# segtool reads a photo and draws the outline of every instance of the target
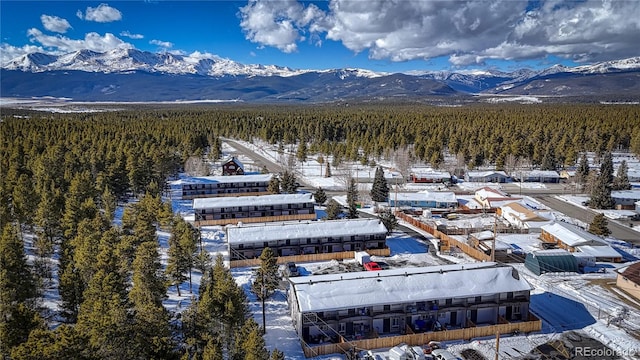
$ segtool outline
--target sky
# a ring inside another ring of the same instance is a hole
[[[206,57],[218,56],[246,64],[277,65],[300,69],[359,68],[387,72],[490,69],[513,71],[521,68],[540,69],[556,64],[572,66],[631,57],[640,56],[640,0],[577,0],[571,1],[545,0],[335,0],[313,1],[284,0],[212,1],[41,1],[2,1],[0,5],[0,60],[3,64],[16,57],[32,52],[60,54],[86,49],[102,52],[117,48],[134,48],[140,50]]]

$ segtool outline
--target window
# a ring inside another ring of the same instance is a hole
[[[447,304],[445,305],[452,305],[452,299],[450,298],[451,299],[446,299],[445,303]]]
[[[507,295],[507,299],[510,300],[514,298],[514,293],[512,292],[508,292]]]
[[[475,299],[475,303],[481,303],[482,301],[482,300],[481,296],[476,296]]]
[[[348,315],[351,316],[355,316],[355,309],[348,309]]]
[[[389,305],[384,305],[383,310],[383,311],[387,312],[391,310],[391,306]]]
[[[512,313],[515,315],[520,315],[520,306],[513,306],[512,309]]]
[[[395,328],[395,327],[399,327],[399,318],[392,318],[391,321],[391,326]]]

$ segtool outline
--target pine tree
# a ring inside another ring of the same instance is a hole
[[[34,299],[37,295],[38,291],[35,280],[27,262],[23,241],[18,235],[17,229],[10,224],[6,224],[0,237],[0,356],[8,358],[10,349],[26,341],[31,330],[43,326],[42,321],[35,310]]]
[[[332,199],[331,199],[327,205],[326,208],[327,220],[337,220],[341,212],[341,206],[336,200]]]
[[[34,216],[39,200],[30,177],[25,174],[21,174],[16,185],[13,190],[13,194],[12,198],[14,215],[18,222],[22,225],[32,226],[34,222]]]
[[[389,188],[386,180],[384,176],[384,172],[381,166],[376,169],[375,175],[370,194],[373,201],[376,202],[386,202],[389,194]]]
[[[330,178],[332,176],[331,171],[330,163],[328,162],[326,162],[325,171],[325,176],[326,178]]]
[[[89,349],[87,336],[77,331],[75,326],[63,324],[59,326],[54,330],[36,329],[29,334],[28,340],[12,350],[11,357],[15,360],[56,360],[60,359],[89,360],[100,360]]]
[[[347,191],[347,201],[348,207],[347,218],[352,219],[358,218],[357,204],[358,198],[358,194],[357,185],[354,178],[350,177],[348,182]]]
[[[593,234],[605,237],[611,234],[611,232],[608,227],[608,222],[606,218],[602,213],[598,213],[593,219],[589,226],[588,231]]]
[[[300,141],[296,153],[296,158],[302,163],[306,160],[308,153],[307,145],[305,141]]]
[[[392,209],[386,208],[379,213],[378,216],[386,228],[387,230],[387,234],[389,234],[398,226],[398,222],[396,217],[391,210]]]
[[[314,192],[314,198],[317,204],[321,205],[325,203],[327,199],[327,196],[324,190],[320,187]]]
[[[281,187],[283,193],[287,194],[291,194],[296,193],[297,189],[296,183],[296,179],[294,174],[286,170],[283,174],[282,178]]]
[[[285,358],[284,353],[283,353],[279,350],[276,348],[271,352],[270,356],[270,360],[285,360]]]
[[[277,176],[273,176],[269,182],[267,190],[269,192],[272,194],[280,194],[280,181],[278,177]]]
[[[261,262],[259,267],[254,271],[254,279],[251,288],[252,292],[256,295],[258,299],[262,301],[263,306],[262,310],[263,320],[263,325],[265,320],[265,316],[264,301],[274,293],[279,284],[277,258],[273,252],[269,247],[263,248],[263,250],[259,258]]]
[[[261,169],[261,174],[269,174],[269,171],[266,165],[263,165]]]
[[[606,153],[601,164],[600,171],[597,177],[594,185],[591,191],[591,197],[589,203],[590,207],[598,209],[610,209],[614,207],[614,202],[611,196],[611,186],[613,179],[613,166],[611,153]]]
[[[576,171],[576,181],[583,189],[588,179],[588,178],[590,170],[588,160],[585,152],[583,154],[580,160],[579,165]]]
[[[181,221],[176,216],[176,221],[172,230],[172,233],[169,239],[169,248],[167,252],[168,257],[166,270],[166,274],[172,285],[175,285],[179,296],[181,296],[180,285],[188,279],[186,273],[189,269],[189,259],[185,256],[186,250],[184,247],[184,241],[181,241],[183,236],[184,226],[181,225]]]
[[[211,337],[207,342],[203,350],[202,355],[202,360],[224,360],[222,349],[218,343],[217,340]]]
[[[629,180],[628,175],[628,167],[626,161],[627,160],[623,160],[619,166],[617,173],[613,181],[612,190],[630,190],[632,187]]]

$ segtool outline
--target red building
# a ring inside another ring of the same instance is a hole
[[[233,157],[222,164],[222,174],[223,176],[234,175],[243,175],[245,174],[243,165],[239,160],[234,157]]]

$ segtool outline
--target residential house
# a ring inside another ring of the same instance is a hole
[[[640,300],[640,261],[616,270],[617,273],[616,286],[623,290],[627,293],[635,298],[635,299]]]
[[[268,223],[261,225],[227,227],[226,231],[230,260],[238,260],[255,258],[259,257],[265,247],[269,247],[279,256],[284,256],[351,251],[359,251],[371,249],[382,249],[386,248],[387,229],[379,219],[346,219],[344,220],[322,221],[309,221],[293,223]]]
[[[560,174],[556,171],[546,170],[531,170],[527,171],[521,171],[516,173],[519,177],[518,181],[527,182],[553,183],[559,183],[561,178]]]
[[[290,278],[289,300],[293,324],[300,338],[307,344],[315,344],[328,341],[338,342],[343,338],[354,340],[383,336],[395,336],[410,333],[457,329],[505,324],[513,321],[525,323],[529,320],[529,309],[531,285],[511,266],[501,266],[491,262],[394,269],[386,270],[310,276]]]
[[[503,171],[468,171],[465,175],[465,181],[470,182],[481,182],[500,183],[504,183],[509,180],[509,176]]]
[[[552,224],[542,226],[540,238],[543,242],[549,243],[573,253],[577,253],[576,256],[589,256],[594,257],[596,261],[611,262],[622,262],[622,255],[605,242],[603,239],[580,228],[564,222],[556,222]]]
[[[242,175],[195,177],[182,182],[182,199],[191,199],[205,197],[232,196],[251,196],[268,194],[268,186],[273,176],[272,174],[262,174],[258,175]]]
[[[223,160],[222,167],[222,175],[224,176],[239,175],[244,175],[245,173],[243,164],[236,158],[235,157],[231,157],[231,158],[224,161]]]
[[[450,173],[431,170],[427,171],[423,171],[411,173],[410,180],[415,183],[443,183],[448,184],[452,182],[452,178]]]
[[[518,197],[512,197],[508,194],[500,190],[489,187],[483,187],[475,191],[474,200],[479,204],[481,208],[486,209],[495,209],[499,208],[503,205],[522,199]]]
[[[195,214],[195,226],[220,225],[236,224],[240,222],[245,223],[302,220],[313,220],[317,218],[314,209],[314,200],[311,193],[302,194],[277,194],[258,196],[224,197],[210,198],[197,198],[193,200],[193,207]]]
[[[408,207],[417,208],[452,209],[458,207],[458,202],[455,193],[447,191],[420,191],[422,192],[410,193],[406,192],[400,193],[389,193],[389,198],[388,202],[391,207]]]
[[[612,191],[611,196],[615,204],[616,209],[623,210],[635,210],[635,203],[640,201],[640,189],[636,189],[634,190],[626,190]]]
[[[533,203],[526,201],[522,200],[517,202],[511,202],[501,206],[499,210],[499,213],[507,222],[515,227],[522,229],[527,229],[533,232],[540,232],[543,225],[547,225],[552,223],[556,220],[553,212],[545,208],[541,209]]]

